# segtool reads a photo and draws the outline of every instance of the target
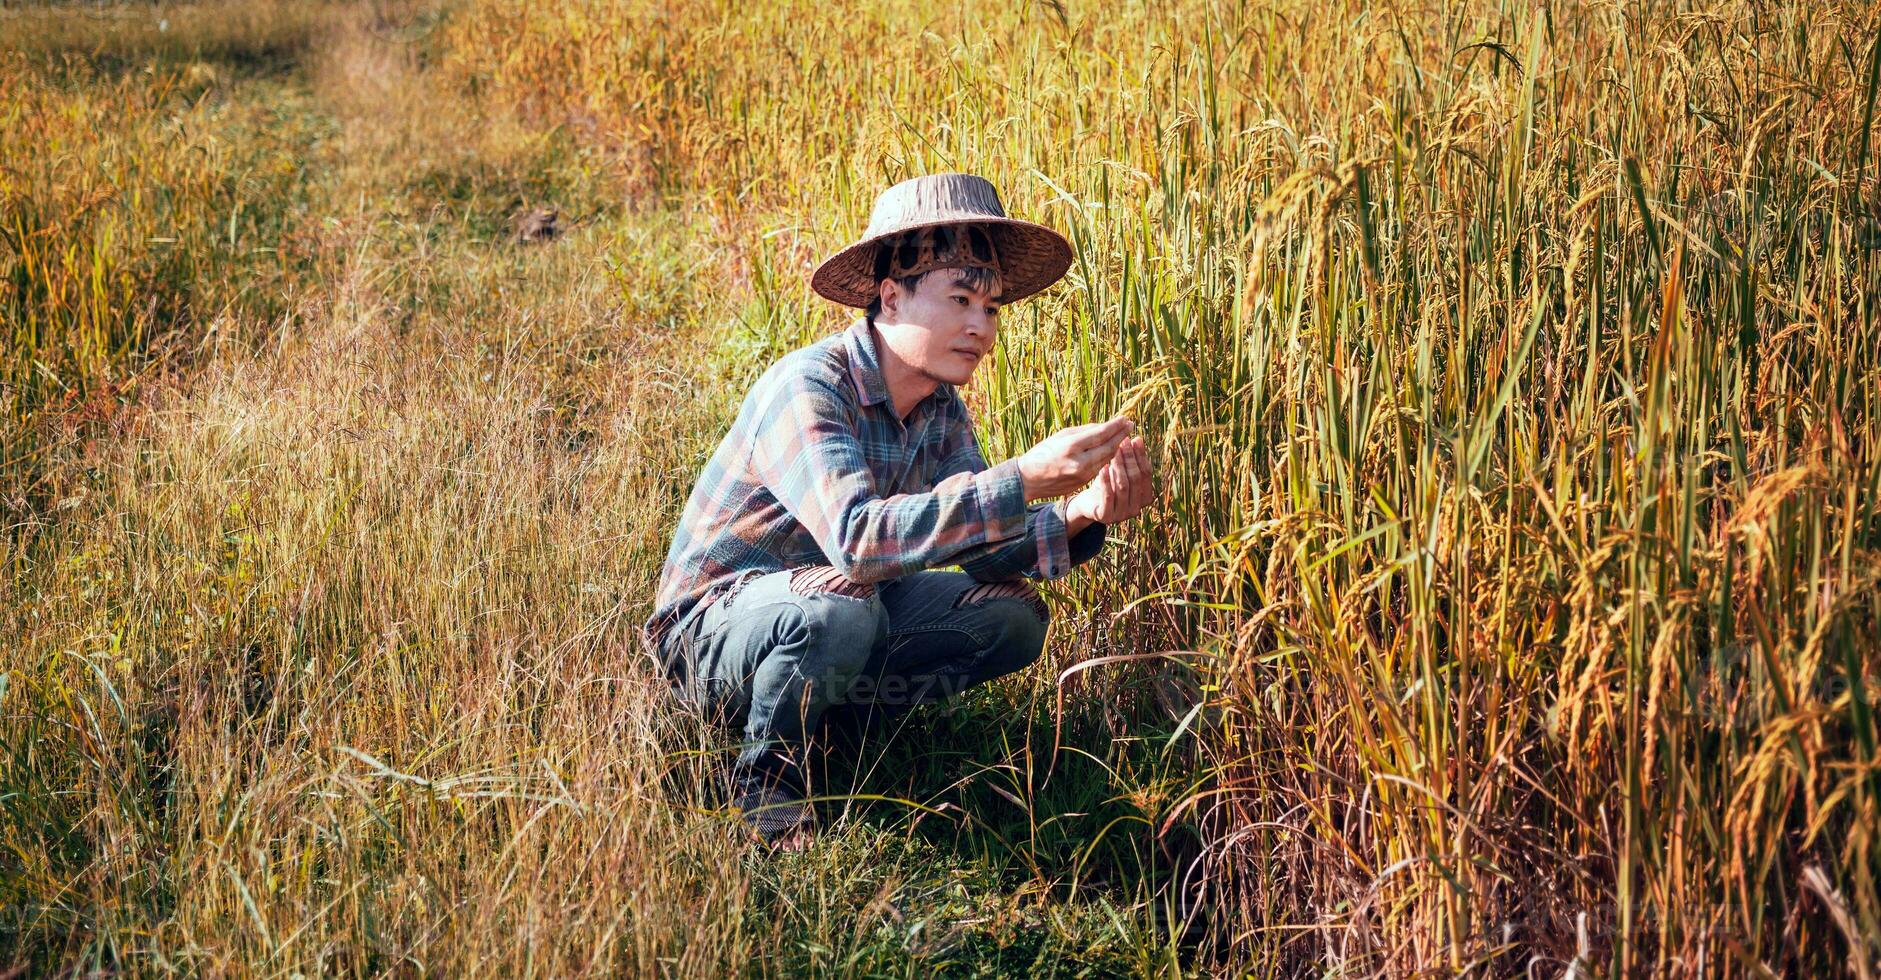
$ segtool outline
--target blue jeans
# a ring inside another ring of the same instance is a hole
[[[679,624],[662,644],[668,672],[682,700],[722,725],[743,729],[744,741],[734,769],[757,767],[781,751],[787,755],[801,751],[828,708],[853,706],[890,718],[919,704],[943,700],[975,684],[1024,669],[1040,657],[1049,621],[1049,610],[1028,579],[983,584],[962,572],[925,571],[877,585],[852,582],[826,565],[751,575]]]

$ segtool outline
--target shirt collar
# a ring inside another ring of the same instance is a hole
[[[846,332],[845,338],[851,377],[862,405],[866,406],[889,401],[890,395],[882,372],[870,323],[865,316],[854,321]],[[953,386],[943,382],[938,384],[929,397],[937,407],[947,404],[954,398]]]

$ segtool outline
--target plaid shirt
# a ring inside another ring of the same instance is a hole
[[[1027,506],[1016,459],[988,466],[979,450],[966,404],[945,382],[916,404],[905,420],[896,416],[877,356],[874,328],[860,318],[844,332],[785,355],[759,378],[691,492],[663,567],[654,612],[642,627],[647,649],[658,655],[663,638],[695,611],[749,576],[809,565],[833,565],[858,582],[882,582],[953,563],[979,581],[993,582],[1019,577],[1056,579],[1100,551],[1105,526],[1095,523],[1068,541],[1063,500]]]

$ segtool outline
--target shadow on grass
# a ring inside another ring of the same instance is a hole
[[[1128,706],[1144,702],[1128,697],[1104,705],[1084,698],[1066,704],[1059,719],[1050,701],[1028,701],[992,690],[976,690],[949,703],[923,706],[892,720],[875,719],[862,733],[832,732],[816,772],[820,816],[833,833],[861,832],[900,837],[981,873],[1006,892],[1031,894],[1052,903],[1104,905],[1137,912],[1147,933],[1191,953],[1206,940],[1205,923],[1180,911],[1174,889],[1193,869],[1199,850],[1195,834],[1184,822],[1158,833],[1164,815],[1193,779],[1194,761],[1165,750],[1173,724]]]

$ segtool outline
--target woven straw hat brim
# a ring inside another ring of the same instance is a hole
[[[812,289],[826,298],[849,307],[866,308],[877,296],[877,284],[873,274],[877,245],[883,240],[908,231],[949,224],[974,223],[990,228],[1000,260],[1003,291],[1001,302],[1011,303],[1028,297],[1054,284],[1068,269],[1072,260],[1072,247],[1063,236],[1049,228],[1019,219],[992,216],[976,210],[931,216],[921,221],[897,226],[846,247],[823,261],[811,276]]]

